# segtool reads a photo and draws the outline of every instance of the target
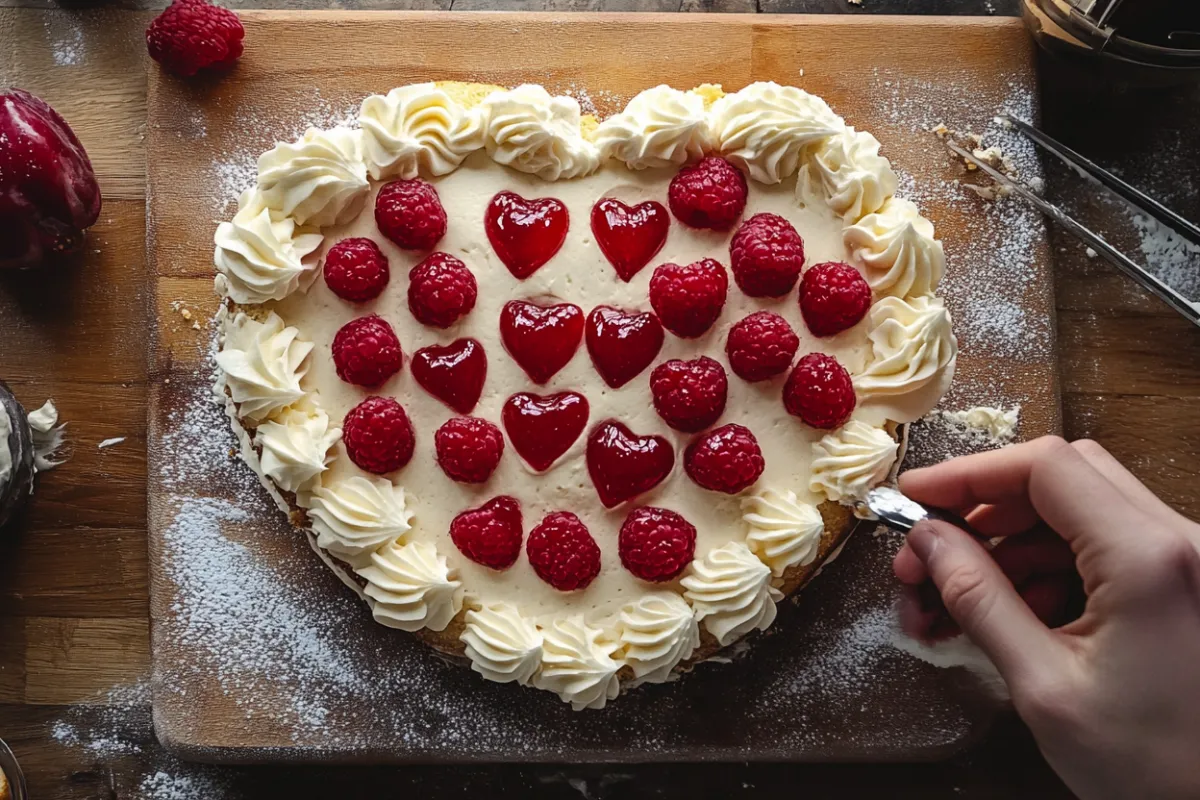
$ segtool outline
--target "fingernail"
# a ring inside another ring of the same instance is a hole
[[[933,527],[924,522],[918,522],[912,529],[908,535],[907,540],[908,545],[922,563],[927,564],[938,544],[938,536]]]

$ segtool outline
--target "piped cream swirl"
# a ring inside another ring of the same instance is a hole
[[[872,351],[866,367],[853,378],[854,387],[864,407],[877,406],[886,411],[887,418],[897,422],[909,422],[924,416],[944,392],[953,374],[957,351],[957,342],[952,330],[950,315],[940,298],[917,297],[907,301],[894,297],[887,297],[875,303],[868,314],[868,328]]]
[[[405,537],[411,527],[412,512],[407,508],[404,489],[383,478],[354,476],[337,481],[328,486],[317,486],[312,492],[308,513],[312,527],[318,536],[318,546],[339,555],[353,557],[378,548],[384,544]]]
[[[216,354],[217,365],[223,370],[225,383],[242,419],[257,424],[303,397],[305,392],[300,383],[307,370],[306,360],[314,345],[299,339],[299,331],[293,327],[285,327],[284,321],[272,310],[262,323],[241,312],[237,313],[227,325],[221,351]]]
[[[635,678],[634,684],[663,682],[669,679],[674,668],[682,661],[690,657],[700,643],[698,624],[690,607],[679,595],[672,592],[654,592],[623,608],[619,617],[618,628],[624,661],[633,671]]]
[[[681,581],[685,589],[684,597],[692,604],[696,617],[723,648],[753,630],[765,630],[776,618],[775,603],[784,596],[771,585],[772,570],[763,563],[742,542],[731,542],[692,562],[691,573]]]
[[[493,92],[480,104],[487,117],[484,142],[488,154],[498,163],[552,181],[588,175],[600,165],[600,155],[597,146],[583,137],[581,129],[581,110],[578,102],[570,97],[552,96],[540,85],[525,84],[511,90]]]
[[[542,660],[542,635],[531,622],[523,618],[515,606],[507,603],[495,603],[466,612],[464,630],[460,638],[465,645],[465,651],[473,670],[489,680],[500,683],[513,682],[527,686],[539,668]]]
[[[286,491],[298,492],[309,487],[313,479],[326,470],[333,457],[330,451],[341,438],[341,428],[329,428],[329,417],[324,410],[315,407],[310,409],[291,409],[278,416],[276,420],[263,423],[255,430],[255,440],[261,447],[260,465],[264,473],[275,481],[278,486]]]
[[[371,95],[362,103],[358,120],[363,132],[363,149],[368,172],[376,180],[394,178],[412,179],[420,174],[439,176],[453,172],[469,154],[483,147],[484,115],[479,107],[467,110],[434,83],[423,83],[394,88],[386,95]]]
[[[260,156],[258,163],[258,188],[267,207],[295,219],[298,224],[322,227],[347,223],[356,217],[361,209],[369,188],[362,150],[362,131],[341,127],[328,130],[309,128],[299,140],[293,143],[280,143]]]
[[[813,444],[810,489],[823,495],[833,502],[846,502],[862,499],[868,490],[886,480],[897,455],[898,443],[884,430],[853,419],[836,432],[828,434]]]
[[[773,576],[780,577],[792,566],[809,564],[816,558],[824,528],[824,521],[818,509],[813,505],[799,501],[795,493],[790,491],[781,492],[771,488],[761,493],[742,500],[743,519],[747,525],[746,543],[749,549],[770,568]]]
[[[251,189],[242,194],[238,202],[238,211],[231,222],[220,222],[214,237],[215,248],[214,263],[218,273],[215,284],[217,293],[238,303],[251,304],[283,299],[315,276],[316,258],[311,258],[323,242],[320,233],[298,227],[294,219],[273,216],[256,190]]]
[[[622,663],[615,658],[619,644],[606,638],[600,629],[587,625],[582,615],[576,614],[552,622],[542,629],[543,639],[543,657],[541,670],[533,677],[533,684],[538,688],[556,693],[575,710],[603,708],[609,700],[615,699],[620,689],[618,675]]]
[[[633,169],[676,166],[699,159],[713,146],[704,99],[695,93],[680,91],[665,85],[660,85],[637,94],[621,113],[608,117],[597,129],[595,139],[603,158],[614,157]]]
[[[854,260],[865,268],[865,276],[876,296],[915,297],[932,295],[944,275],[945,261],[942,243],[934,238],[934,227],[909,200],[892,197],[875,213],[868,214],[857,223],[845,229],[843,239]]]
[[[804,167],[799,170],[796,188],[798,198],[806,204],[819,206],[823,203],[848,222],[856,222],[865,216],[879,210],[896,190],[898,181],[889,161],[879,154],[880,144],[872,134],[848,128],[842,132],[829,137],[816,149]]]
[[[420,541],[401,544],[397,540],[371,554],[370,565],[357,570],[357,574],[368,582],[364,593],[373,600],[373,616],[376,621],[388,627],[411,631],[427,628],[434,631],[443,631],[462,607],[461,581],[455,580],[444,559],[430,543]]]

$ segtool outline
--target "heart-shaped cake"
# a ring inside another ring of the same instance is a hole
[[[794,87],[758,82],[729,95],[717,86],[649,88],[602,122],[582,114],[578,102],[537,87],[427,82],[366,98],[356,127],[314,129],[261,155],[256,186],[239,197],[237,214],[216,229],[216,289],[221,296],[218,391],[230,408],[247,460],[329,565],[362,595],[378,623],[411,632],[493,681],[551,690],[577,709],[602,707],[625,687],[662,681],[775,620],[776,603],[805,584],[853,528],[849,505],[890,474],[897,457],[896,427],[924,416],[948,388],[957,355],[949,314],[934,293],[945,270],[942,246],[913,203],[894,196],[898,181],[875,138],[848,125],[823,100]]]

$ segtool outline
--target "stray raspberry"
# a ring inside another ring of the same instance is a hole
[[[601,564],[600,549],[587,529],[577,516],[569,512],[556,512],[548,515],[530,533],[526,546],[529,561],[537,575],[559,591],[571,591],[587,587],[599,573]]]
[[[665,327],[675,335],[685,338],[695,338],[707,332],[719,317],[725,303],[728,289],[728,278],[724,267],[714,259],[705,258],[686,266],[667,263],[656,268],[650,281],[649,294],[651,305]]]
[[[765,462],[756,439],[749,429],[737,424],[728,424],[705,434],[694,441],[685,452],[685,471],[692,480],[703,488],[729,494],[737,494],[755,483],[765,469]]]
[[[349,238],[337,242],[326,254],[323,273],[327,286],[340,298],[354,302],[363,302],[376,298],[389,283],[390,269],[387,259],[375,242],[367,238]]]
[[[806,325],[813,334],[819,337],[834,335],[854,326],[865,316],[872,302],[872,290],[859,271],[847,264],[838,262],[827,262],[812,266],[804,275],[800,286],[799,303]]]
[[[403,363],[403,354],[399,340],[388,322],[377,315],[372,314],[352,320],[344,325],[335,335],[332,345],[332,354],[338,376],[346,382],[367,388],[376,388],[401,370]]]
[[[640,579],[652,582],[664,582],[678,577],[693,560],[697,533],[695,527],[679,514],[666,509],[646,507],[633,511],[626,519],[619,532],[618,543],[620,559],[627,570]]]
[[[790,222],[774,214],[761,213],[753,216],[743,224],[733,238],[730,245],[731,267],[735,281],[745,294],[752,297],[782,297],[790,292],[799,278],[804,264],[804,250],[803,241]]]
[[[221,70],[232,66],[243,52],[244,29],[235,13],[202,0],[177,0],[151,22],[145,33],[149,55],[171,73],[188,78],[201,69]]]
[[[726,351],[732,369],[739,377],[752,382],[764,380],[783,373],[789,366],[799,346],[799,339],[787,321],[774,312],[760,311],[745,317],[731,328],[727,338]]]
[[[417,320],[426,325],[439,328],[447,328],[474,308],[477,297],[477,284],[474,276],[462,261],[449,254],[437,252],[430,255],[413,267],[409,274],[408,302],[410,311]]]
[[[724,411],[727,399],[728,383],[724,367],[712,358],[701,356],[691,361],[673,360],[665,362],[654,369],[649,379],[655,408],[664,421],[671,427],[682,432],[694,433],[713,425]]]
[[[846,370],[834,357],[819,353],[811,353],[800,359],[790,375],[784,387],[783,399],[786,410],[812,427],[822,429],[835,429],[848,420],[856,405],[856,398],[851,378]]]
[[[415,436],[409,417],[399,403],[391,398],[373,396],[365,399],[349,412],[343,421],[342,438],[351,461],[365,471],[377,474],[384,474],[400,469],[410,461],[414,452]]]
[[[415,250],[432,250],[446,232],[447,217],[436,190],[431,184],[419,179],[393,181],[383,186],[378,193],[375,206],[376,224],[383,235],[402,249]]]
[[[748,193],[748,186],[744,175],[734,166],[724,159],[716,156],[707,156],[696,164],[682,168],[669,185],[668,199],[672,213],[684,224],[694,228],[704,228],[716,230],[728,230],[740,217],[744,209]]]
[[[459,550],[472,561],[497,570],[507,569],[519,558],[522,542],[522,516],[519,502],[510,496],[498,496],[478,508],[463,512],[455,517],[450,526],[451,539]]]
[[[471,417],[456,417],[447,421],[435,432],[435,446],[438,463],[450,479],[464,483],[482,483],[488,480],[499,463],[504,449],[504,441],[500,430],[492,423],[482,419]]]

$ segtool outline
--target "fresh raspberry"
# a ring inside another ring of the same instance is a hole
[[[724,267],[714,259],[706,258],[685,266],[667,263],[656,268],[649,283],[649,296],[651,305],[665,327],[675,335],[685,338],[695,338],[708,331],[720,315],[727,296],[728,278]]]
[[[626,519],[619,532],[618,543],[620,558],[626,569],[640,579],[652,582],[662,582],[672,580],[682,573],[693,559],[697,532],[694,526],[676,512],[660,508],[647,507],[634,510]]]
[[[765,467],[765,462],[756,439],[749,429],[737,424],[728,424],[711,431],[696,439],[685,451],[685,471],[692,480],[703,488],[734,495],[752,485],[762,473]]]
[[[571,591],[587,587],[599,573],[601,564],[600,549],[587,529],[575,514],[568,512],[556,512],[548,515],[530,533],[526,546],[529,561],[537,575],[559,591]]]
[[[457,548],[470,560],[499,571],[511,566],[519,556],[522,544],[522,517],[519,502],[510,496],[498,496],[478,508],[463,512],[455,517],[450,526],[450,536]]]
[[[330,249],[326,255],[323,270],[325,280],[330,289],[340,298],[354,302],[363,302],[376,298],[388,284],[390,276],[389,264],[385,256],[375,242],[367,238],[351,238],[341,240]]]
[[[188,77],[205,68],[221,70],[232,66],[243,52],[244,29],[235,12],[213,5],[204,0],[176,0],[151,22],[146,31],[146,39],[149,55],[166,69],[177,75]]]
[[[431,250],[446,233],[447,217],[436,190],[431,184],[419,179],[393,181],[383,186],[376,197],[375,212],[376,224],[383,235],[402,249],[415,250]]]
[[[730,244],[731,266],[735,282],[750,297],[782,297],[792,290],[800,276],[805,261],[803,241],[790,222],[774,214],[761,213],[753,216],[743,224],[734,236]]]
[[[487,481],[499,463],[504,447],[503,437],[499,429],[492,423],[482,419],[471,417],[456,417],[447,421],[435,432],[435,446],[438,463],[450,479],[464,483],[482,483]]]
[[[783,400],[788,413],[798,417],[812,427],[823,429],[834,429],[845,423],[855,408],[856,398],[851,378],[846,370],[834,357],[819,353],[811,353],[800,359],[786,381],[783,392]]]
[[[732,370],[743,379],[752,382],[768,379],[785,371],[791,363],[799,345],[799,338],[784,318],[772,312],[761,311],[750,315],[741,320],[730,329],[726,344],[726,350]]]
[[[707,156],[695,165],[682,168],[672,180],[669,187],[668,198],[672,213],[684,224],[694,228],[706,228],[716,230],[728,230],[743,213],[748,193],[748,186],[744,175],[725,159],[715,156]]]
[[[335,335],[332,345],[332,354],[338,376],[346,382],[368,388],[376,388],[401,370],[403,363],[403,354],[399,340],[388,322],[377,315],[372,314],[352,320],[344,325]]]
[[[848,264],[837,262],[826,262],[810,267],[804,275],[800,285],[799,304],[806,325],[815,336],[822,337],[837,334],[857,324],[869,310],[872,300],[871,287],[857,270]]]
[[[727,399],[728,383],[724,367],[712,358],[702,356],[690,361],[670,360],[656,367],[650,375],[650,387],[655,408],[664,421],[672,428],[689,433],[695,433],[714,424],[724,411]]]
[[[447,328],[473,308],[477,298],[477,284],[474,276],[461,260],[447,253],[435,252],[413,267],[409,274],[408,305],[413,316],[422,323],[432,327]]]
[[[342,438],[351,461],[364,470],[376,474],[385,474],[399,469],[409,463],[414,451],[415,438],[410,420],[401,405],[392,398],[373,396],[365,399],[349,412],[343,421]]]

